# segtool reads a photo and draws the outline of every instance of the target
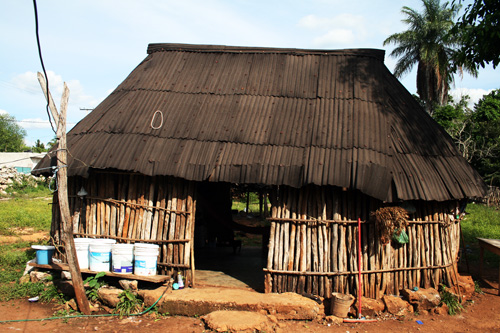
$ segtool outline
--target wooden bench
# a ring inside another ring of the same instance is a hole
[[[105,272],[107,276],[116,277],[126,279],[143,281],[157,283],[163,283],[170,280],[170,276],[161,275],[147,276],[138,275],[132,274],[122,274],[110,272]],[[30,266],[37,268],[53,270],[64,271],[70,270],[67,264],[59,263],[43,264],[29,263]],[[88,270],[90,269],[80,269],[81,273],[90,274],[96,274],[100,272]]]

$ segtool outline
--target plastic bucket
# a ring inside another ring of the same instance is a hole
[[[159,253],[159,245],[153,244],[136,243],[134,247],[134,257],[135,255],[134,264],[134,274],[144,276],[149,276],[156,275],[157,269],[157,260]]]
[[[116,243],[116,240],[106,239],[93,239],[89,246],[89,270],[100,272],[101,271],[109,272],[111,264],[111,248],[112,244]]]
[[[55,248],[54,246],[42,245],[32,245],[31,247],[36,250],[36,263],[42,265],[47,265],[52,263],[52,258]]]
[[[339,293],[332,293],[331,306],[331,311],[332,315],[337,316],[335,317],[343,318],[347,317],[350,307],[354,301],[355,298],[351,295]]]
[[[134,244],[113,244],[111,252],[112,252],[112,272],[117,273],[133,274],[134,260]]]
[[[89,267],[89,246],[93,239],[85,238],[75,238],[74,240],[75,248],[80,269],[88,269]]]

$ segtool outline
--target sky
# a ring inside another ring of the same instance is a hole
[[[422,0],[349,0],[175,0],[84,0],[61,1],[51,0],[37,1],[40,41],[44,63],[49,77],[49,88],[59,110],[64,81],[68,85],[70,92],[67,120],[69,130],[90,111],[81,109],[93,109],[118,86],[147,55],[146,51],[149,43],[174,43],[321,49],[373,48],[386,50],[385,65],[392,71],[397,60],[389,56],[393,46],[384,47],[383,42],[389,35],[407,30],[407,26],[402,21],[401,7],[407,6],[421,12]],[[32,146],[38,138],[44,144],[55,137],[48,121],[45,99],[35,74],[42,70],[37,47],[33,2],[28,0],[0,0],[0,113],[9,113],[26,131],[26,144]],[[470,96],[472,103],[477,102],[482,95],[500,87],[500,69],[489,66],[479,72],[478,79],[467,75],[456,77],[452,93],[456,98],[465,93]],[[416,93],[414,70],[399,81],[412,93]]]

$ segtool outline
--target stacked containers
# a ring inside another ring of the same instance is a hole
[[[157,274],[157,261],[159,253],[159,245],[146,243],[126,244],[117,244],[115,239],[111,239],[74,238],[74,240],[80,269],[84,268],[94,271],[100,271],[117,273],[142,275],[143,276],[152,276]]]

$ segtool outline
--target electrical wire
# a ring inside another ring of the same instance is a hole
[[[49,82],[42,55],[40,40],[39,35],[39,30],[38,17],[36,0],[33,0],[34,11],[35,21],[35,28],[37,45],[38,49],[38,53],[41,64],[42,69],[45,77],[46,83],[46,100],[47,98],[46,110],[49,120],[49,122],[54,133],[56,133],[56,131],[53,126],[49,109],[49,103],[50,99],[49,98],[50,94],[49,89]]]

